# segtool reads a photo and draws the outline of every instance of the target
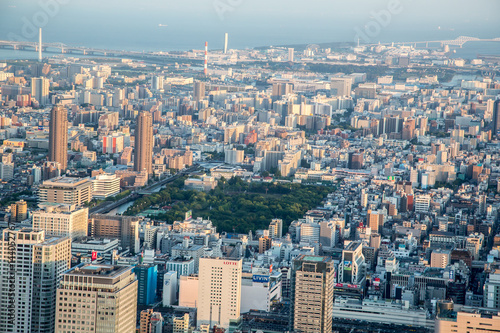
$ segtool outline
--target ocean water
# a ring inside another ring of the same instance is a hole
[[[472,59],[476,58],[478,54],[489,55],[500,55],[500,42],[469,42],[464,44],[462,48],[458,48],[452,49],[456,52],[451,54],[451,58],[455,58]]]
[[[500,42],[469,42],[464,44],[462,48],[452,48],[455,52],[451,53],[450,58],[476,59],[479,54],[488,55],[500,55]],[[38,58],[38,53],[34,51],[30,51],[6,49],[0,49],[0,60],[12,60],[25,59],[29,60]],[[48,52],[43,55],[45,57],[50,57],[60,55],[57,53]],[[182,50],[186,50],[190,48],[184,48],[179,44],[179,48],[173,47],[169,51]],[[87,56],[79,54],[74,54],[73,57],[97,57],[92,55]],[[119,49],[132,50],[137,50],[133,48],[127,49],[125,44]],[[106,44],[100,47],[106,48]]]
[[[37,41],[38,27],[43,27],[43,42],[59,42],[72,46],[83,46],[116,50],[145,51],[165,51],[203,49],[206,40],[210,50],[223,49],[224,33],[229,33],[229,48],[240,49],[273,45],[312,44],[335,42],[355,42],[361,34],[364,43],[437,40],[453,39],[461,35],[488,38],[500,37],[500,21],[497,16],[500,11],[500,0],[476,0],[474,6],[482,10],[471,10],[469,0],[414,0],[316,0],[312,1],[296,0],[140,0],[0,0],[0,40],[20,40]],[[472,59],[479,53],[500,54],[500,43],[468,43],[453,56]],[[17,52],[0,48],[0,59],[36,58],[35,52]],[[399,4],[395,10],[391,9],[393,3]]]

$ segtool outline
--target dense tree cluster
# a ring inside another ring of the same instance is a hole
[[[171,223],[176,220],[182,220],[186,211],[192,210],[194,217],[210,218],[219,231],[246,233],[250,230],[267,228],[272,218],[282,218],[286,226],[292,221],[302,217],[306,211],[319,205],[329,192],[329,188],[322,186],[315,186],[287,183],[282,184],[266,183],[251,183],[245,182],[238,178],[232,178],[228,181],[221,179],[217,187],[208,193],[192,190],[182,190],[182,184],[184,179],[180,179],[170,184],[163,190],[156,194],[144,197],[138,200],[126,211],[125,215],[134,215],[154,205],[168,205],[173,206],[167,212],[154,217]]]

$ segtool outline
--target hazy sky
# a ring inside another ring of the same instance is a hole
[[[485,38],[500,37],[500,0],[296,0],[47,0],[0,0],[0,39],[12,39],[17,36],[35,41],[31,27],[43,26],[45,41],[59,41],[69,44],[114,48],[145,49],[184,49],[203,46],[205,40],[209,41],[211,47],[221,47],[224,32],[230,33],[230,45],[239,48],[266,45],[344,41],[352,42],[360,31],[364,39],[371,42],[386,41],[404,41],[445,39],[465,35]],[[377,22],[376,15],[381,14]],[[162,28],[159,24],[168,25]]]

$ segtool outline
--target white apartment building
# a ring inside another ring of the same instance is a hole
[[[67,236],[74,240],[75,239],[81,237],[86,237],[88,234],[88,208],[78,208],[74,205],[47,203],[42,203],[39,210],[32,212],[33,230],[44,230],[48,236]]]
[[[417,213],[428,213],[430,209],[430,205],[431,199],[429,195],[419,195],[417,196],[416,196],[414,205],[416,214]]]
[[[106,174],[97,175],[92,181],[93,185],[93,198],[100,199],[105,199],[116,195],[120,193],[120,178],[115,174],[110,175]]]

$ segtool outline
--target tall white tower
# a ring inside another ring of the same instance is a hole
[[[224,54],[226,54],[228,49],[228,33],[225,33],[224,49]]]
[[[38,58],[39,62],[42,62],[42,28],[39,28],[39,37],[38,54]]]

